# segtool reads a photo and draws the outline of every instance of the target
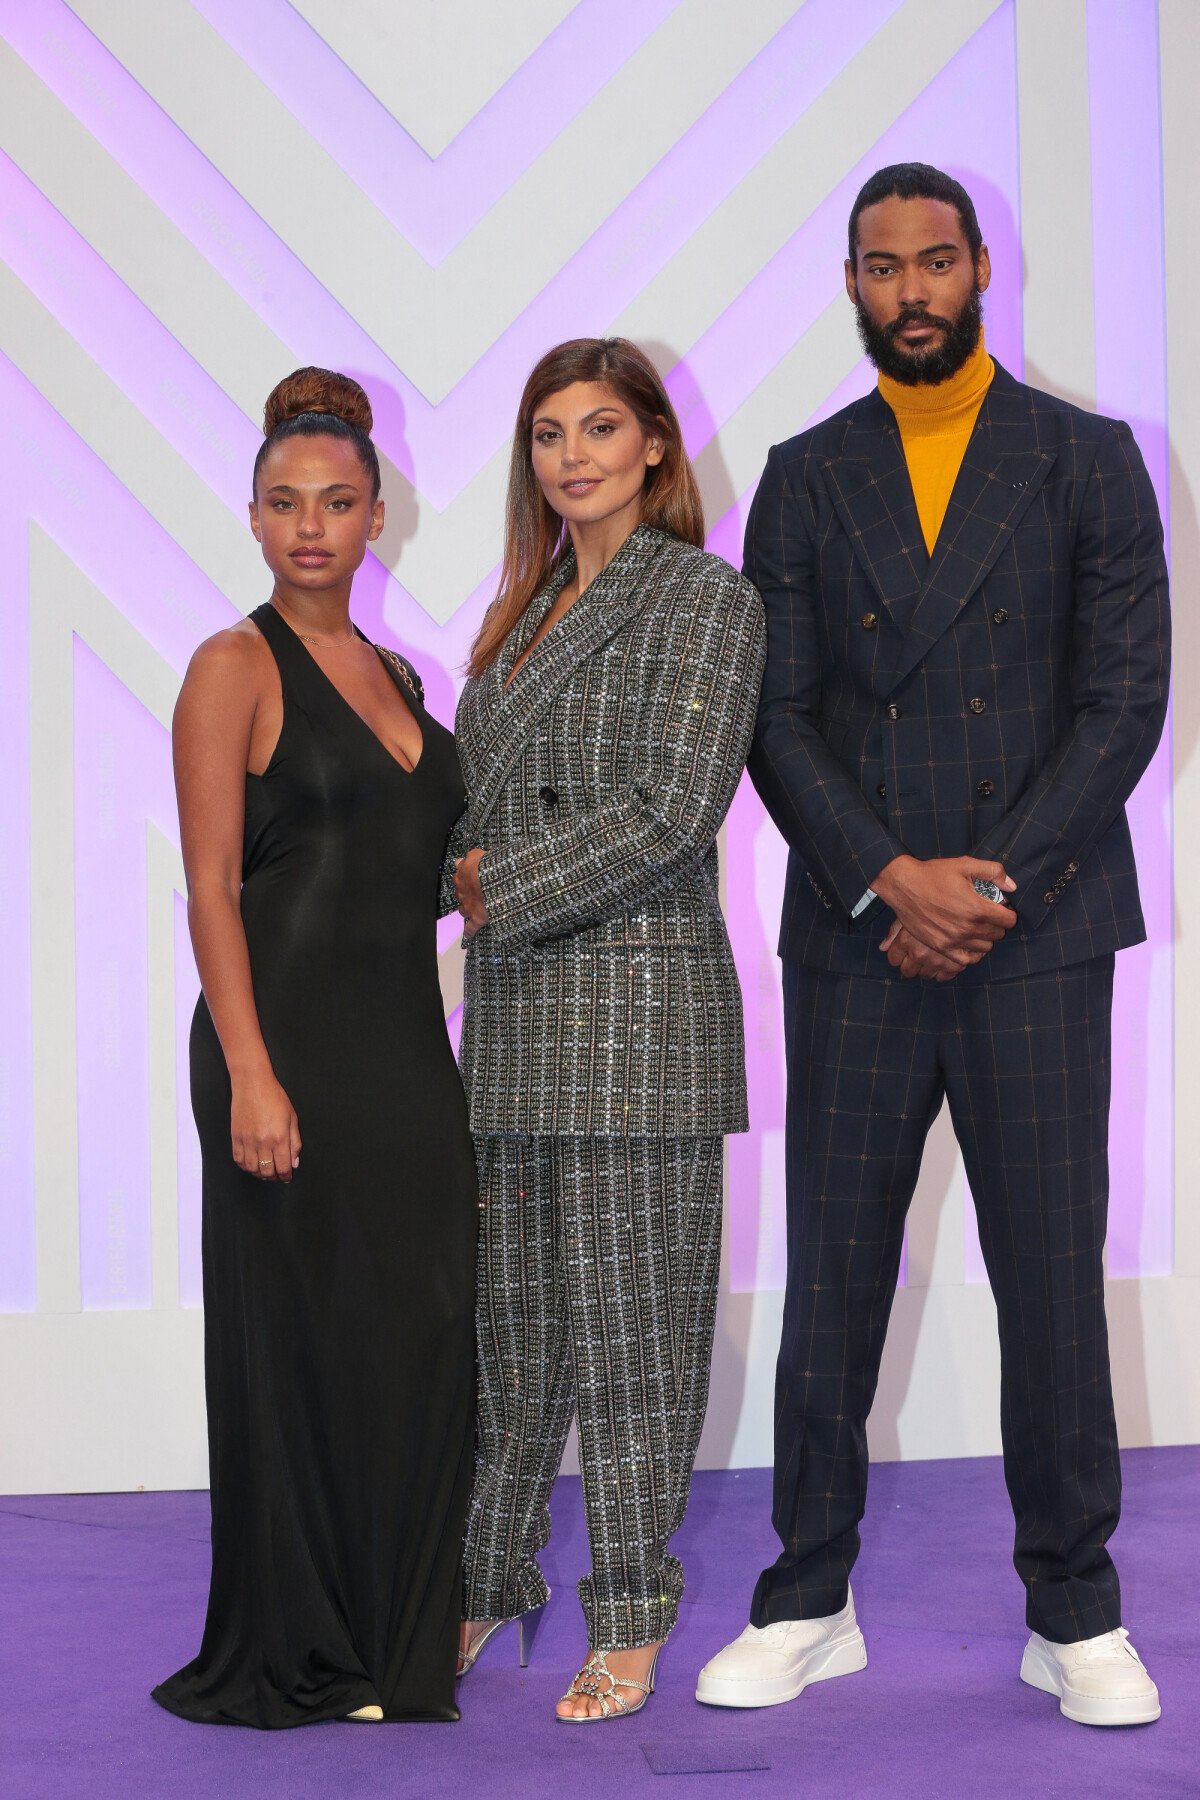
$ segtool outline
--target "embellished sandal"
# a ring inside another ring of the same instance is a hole
[[[569,1724],[596,1723],[633,1715],[641,1710],[654,1690],[656,1668],[662,1645],[653,1657],[645,1682],[614,1675],[608,1665],[605,1652],[601,1650],[592,1651],[562,1700],[582,1697],[597,1700],[601,1708],[600,1714],[564,1715],[556,1713],[557,1722]],[[635,1689],[643,1696],[634,1704],[626,1703],[619,1689]]]

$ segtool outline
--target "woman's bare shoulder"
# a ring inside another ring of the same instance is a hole
[[[188,665],[187,679],[194,682],[198,680],[206,684],[225,681],[256,681],[260,674],[270,670],[274,660],[263,636],[250,619],[243,619],[203,640],[193,653]]]

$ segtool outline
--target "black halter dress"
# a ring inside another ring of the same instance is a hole
[[[282,681],[285,722],[266,773],[247,777],[242,902],[258,1014],[273,1067],[296,1110],[303,1147],[291,1186],[258,1182],[230,1158],[230,1079],[205,1001],[198,1002],[191,1039],[192,1098],[203,1154],[203,1250],[213,1558],[207,1619],[199,1656],[153,1692],[163,1706],[187,1719],[281,1728],[338,1717],[376,1703],[389,1719],[453,1719],[462,1534],[472,1466],[474,1362],[472,1320],[477,1191],[464,1099],[445,1026],[437,975],[435,921],[440,859],[465,795],[454,744],[386,656],[383,660],[423,731],[423,753],[408,773],[336,689],[269,603],[251,615],[275,655]]]

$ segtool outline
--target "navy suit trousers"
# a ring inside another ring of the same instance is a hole
[[[1005,1479],[1016,1518],[1014,1563],[1026,1588],[1028,1625],[1053,1641],[1072,1642],[1120,1625],[1119,1585],[1106,1544],[1120,1516],[1120,1475],[1103,1296],[1113,956],[1046,972],[974,985],[831,973],[784,963],[788,1084],[788,1276],[776,1394],[775,1526],[784,1550],[755,1588],[752,1623],[825,1616],[842,1608],[859,1546],[868,1475],[866,1429],[896,1284],[905,1221],[930,1126],[946,1098],[976,1204],[981,1244],[998,1313],[1002,1366],[1002,1432]]]

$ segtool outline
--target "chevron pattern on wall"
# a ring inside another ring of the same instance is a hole
[[[1132,420],[1163,493],[1166,467],[1161,222],[1145,198],[1160,192],[1155,0],[805,0],[523,0],[520,6],[419,0],[0,0],[0,378],[8,556],[0,682],[0,893],[10,954],[0,972],[7,1040],[0,1085],[0,1311],[174,1310],[199,1303],[198,1171],[186,1091],[186,1027],[195,998],[169,764],[170,709],[192,648],[265,597],[264,571],[244,516],[263,398],[283,373],[307,361],[345,369],[365,383],[375,407],[389,522],[355,589],[359,624],[419,663],[435,713],[450,721],[467,646],[495,583],[511,422],[526,369],[549,344],[579,333],[625,333],[644,343],[664,371],[700,475],[714,547],[733,561],[766,448],[870,385],[842,290],[845,222],[855,190],[874,166],[914,155],[952,169],[973,192],[997,270],[987,309],[989,347],[1010,369]],[[1168,1273],[1172,1255],[1170,781],[1164,756],[1136,800],[1152,942],[1123,960],[1114,1115],[1113,1274]],[[785,856],[745,786],[727,826],[728,909],[747,1001],[754,1131],[730,1145],[730,1286],[781,1285],[783,1083],[774,938]],[[910,1283],[979,1281],[982,1268],[964,1195],[931,1249],[909,1248]],[[455,1007],[456,953],[450,928],[442,936],[448,1011]]]

